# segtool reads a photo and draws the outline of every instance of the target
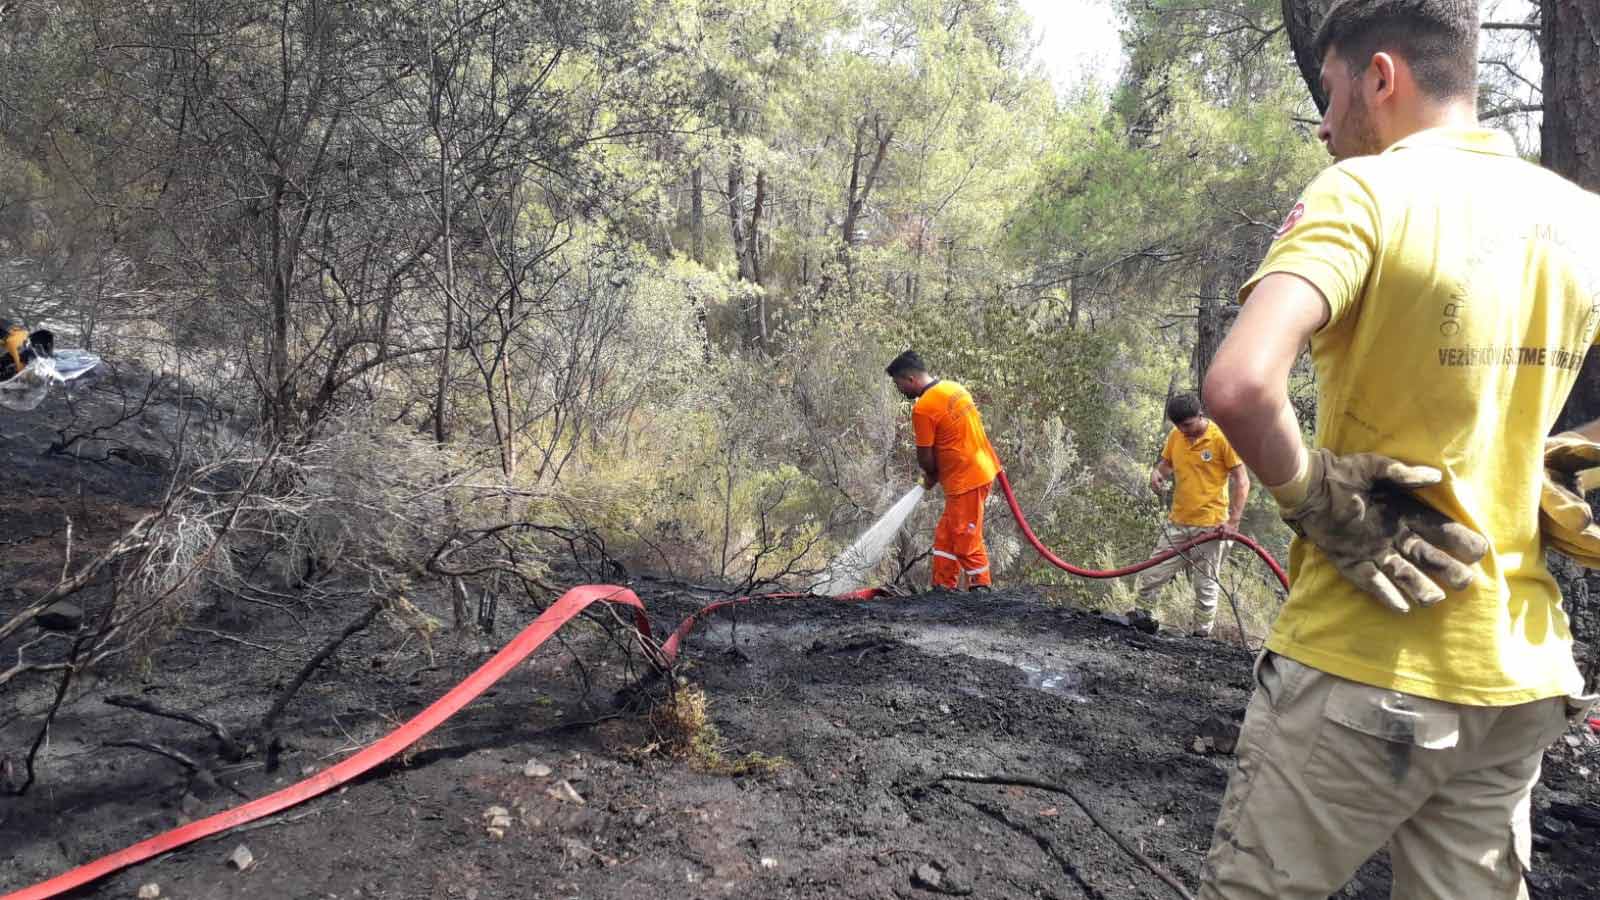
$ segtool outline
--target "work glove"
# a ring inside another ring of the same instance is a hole
[[[1325,448],[1310,452],[1306,468],[1291,484],[1305,489],[1296,502],[1279,510],[1286,524],[1322,551],[1346,579],[1396,612],[1408,612],[1415,606],[1429,607],[1446,597],[1441,584],[1457,591],[1473,581],[1472,565],[1483,557],[1489,548],[1485,538],[1413,497],[1408,491],[1440,482],[1443,474],[1431,467],[1410,465],[1371,452],[1337,456]],[[1286,485],[1271,489],[1283,505]]]
[[[1545,444],[1545,471],[1540,503],[1540,529],[1546,545],[1586,567],[1600,569],[1600,526],[1596,526],[1580,477],[1586,471],[1600,467],[1600,446],[1573,431],[1548,437]]]

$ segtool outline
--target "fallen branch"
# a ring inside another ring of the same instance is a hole
[[[219,630],[190,626],[185,626],[180,630],[186,633],[204,635],[220,640],[238,644],[258,650],[280,656],[287,654],[281,649],[253,642]]]
[[[51,589],[33,601],[0,626],[0,640],[3,640],[22,628],[32,623],[34,617],[57,601],[73,594],[91,582],[110,564],[150,546],[149,533],[167,514],[167,510],[143,516],[114,544],[69,578],[64,578]]]
[[[180,721],[206,729],[218,741],[220,755],[229,762],[239,762],[249,754],[249,748],[236,741],[226,727],[216,721],[183,711],[167,709],[139,698],[128,696],[114,696],[104,698],[104,702],[113,706],[133,710],[155,716]]]
[[[187,755],[180,751],[147,741],[129,739],[109,742],[104,745],[109,748],[127,748],[136,749],[164,757],[177,763],[192,775],[203,771],[204,767]]]
[[[218,778],[210,768],[199,763],[180,751],[150,742],[132,739],[105,743],[105,747],[111,748],[115,747],[137,749],[164,757],[177,763],[185,769],[191,779],[185,789],[191,792],[197,783],[208,789],[222,788],[247,801],[253,798],[236,787]]]
[[[295,678],[265,715],[257,731],[264,737],[270,753],[277,742],[274,732],[277,721],[290,701],[309,678],[345,641],[371,624],[383,607],[374,602],[363,614],[348,625],[343,632],[331,640],[305,664]],[[275,767],[269,763],[269,770]]]
[[[899,585],[913,567],[922,561],[931,557],[932,551],[931,546],[930,549],[907,560],[902,563],[898,571],[891,580],[891,584]]]
[[[1105,895],[1089,881],[1072,860],[1062,853],[1047,836],[1023,823],[1015,821],[1002,809],[973,799],[957,796],[958,799],[1006,826],[1034,840],[1036,844],[1060,865],[1064,873],[1074,880],[1085,895],[1092,900],[1105,900]]]
[[[26,757],[25,769],[26,773],[25,779],[15,792],[18,797],[24,795],[35,781],[37,755],[48,736],[51,725],[63,702],[78,670],[75,665],[78,655],[87,636],[81,634],[74,642],[70,656],[67,662],[63,664],[63,674],[52,703]]]
[[[1076,804],[1092,822],[1109,836],[1117,845],[1170,887],[1185,900],[1195,900],[1194,896],[1174,877],[1129,843],[1116,831],[1103,822],[1076,793],[1064,785],[1021,776],[1003,775],[999,776],[965,772],[951,772],[940,776],[939,781],[946,781],[1034,788],[1066,796]]]

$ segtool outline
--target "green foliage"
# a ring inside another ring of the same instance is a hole
[[[10,88],[0,144],[0,242],[50,285],[23,313],[96,339],[199,362],[242,409],[262,409],[280,436],[312,441],[357,418],[437,440],[461,459],[481,460],[554,527],[592,526],[637,564],[753,585],[802,582],[915,479],[907,408],[881,373],[885,361],[909,345],[973,392],[1039,534],[1070,559],[1128,561],[1147,551],[1161,513],[1143,485],[1168,387],[1191,383],[1192,306],[1227,297],[1250,270],[1282,212],[1323,159],[1296,116],[1306,108],[1269,0],[1127,0],[1121,5],[1130,64],[1120,84],[1054,94],[1030,56],[1030,24],[1015,0],[647,0],[386,2],[365,6],[147,3],[127,10],[94,0],[70,0],[46,17],[25,6],[0,66]],[[1002,577],[1057,578],[1036,565],[996,502],[992,542]],[[937,501],[918,510],[885,575],[926,551]]]

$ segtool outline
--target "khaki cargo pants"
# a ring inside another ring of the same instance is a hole
[[[1187,575],[1194,593],[1195,607],[1193,630],[1198,633],[1209,633],[1214,625],[1220,586],[1219,578],[1223,559],[1231,541],[1216,540],[1195,546],[1142,572],[1136,580],[1141,606],[1148,611],[1163,587],[1181,572]],[[1162,533],[1152,551],[1152,556],[1179,546],[1187,541],[1217,531],[1217,526],[1189,526],[1166,521]]]
[[[1407,900],[1492,900],[1528,897],[1523,878],[1531,857],[1530,791],[1539,776],[1543,752],[1565,729],[1569,707],[1564,697],[1497,709],[1449,704],[1354,683],[1269,652],[1256,661],[1256,688],[1250,701],[1238,749],[1239,767],[1229,782],[1202,875],[1201,900],[1322,900],[1345,884],[1371,855],[1388,843],[1393,867],[1392,897]]]

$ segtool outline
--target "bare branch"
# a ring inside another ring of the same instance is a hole
[[[1516,22],[1484,22],[1479,25],[1482,30],[1506,30],[1523,31],[1537,33],[1542,31],[1542,24],[1535,22],[1520,23]]]

